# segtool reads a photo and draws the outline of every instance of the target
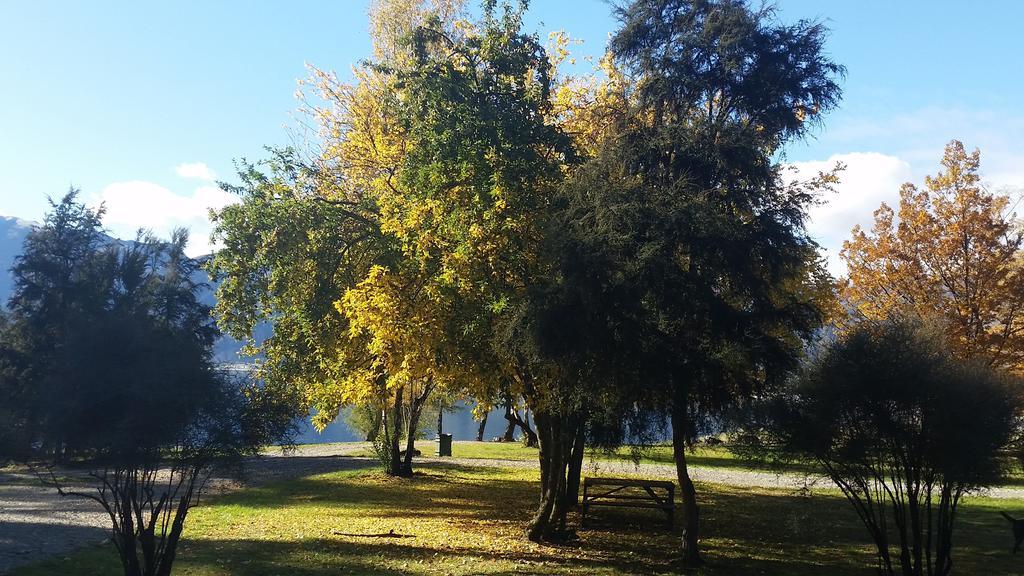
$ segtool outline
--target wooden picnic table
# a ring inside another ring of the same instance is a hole
[[[630,478],[589,477],[584,479],[583,505],[581,523],[585,522],[590,506],[612,506],[659,509],[666,513],[670,529],[674,528],[674,500],[675,484],[670,481]]]

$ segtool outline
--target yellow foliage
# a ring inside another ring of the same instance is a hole
[[[317,197],[343,205],[352,204],[371,209],[362,213],[387,241],[393,242],[405,259],[389,267],[373,266],[334,306],[348,326],[348,338],[336,343],[336,356],[317,360],[331,377],[299,384],[310,404],[319,407],[313,424],[326,427],[343,405],[373,403],[385,407],[393,403],[402,387],[455,387],[454,375],[462,368],[460,386],[473,386],[472,373],[445,346],[444,332],[450,311],[431,282],[436,280],[427,267],[433,256],[446,253],[446,265],[456,269],[466,266],[463,255],[453,254],[445,242],[445,230],[436,224],[445,221],[445,203],[436,199],[422,199],[402,188],[402,169],[409,151],[409,137],[398,117],[400,93],[393,76],[370,65],[355,67],[352,82],[341,82],[335,73],[310,67],[310,78],[300,83],[300,96],[318,127],[321,150],[316,162],[319,173],[315,179]],[[462,0],[375,0],[370,6],[370,29],[376,62],[398,67],[412,58],[401,38],[433,17],[453,40],[474,32],[474,26],[462,18]]]
[[[614,122],[622,118],[625,108],[625,80],[621,71],[616,67],[610,54],[605,54],[586,75],[573,75],[564,71],[564,64],[575,65],[576,61],[571,56],[570,46],[582,44],[563,30],[549,34],[548,53],[555,71],[553,78],[552,122],[558,125],[573,138],[576,149],[589,156],[597,152],[599,143]]]

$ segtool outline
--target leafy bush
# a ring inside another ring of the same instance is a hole
[[[816,462],[848,499],[876,543],[880,574],[947,575],[952,568],[953,530],[959,503],[966,492],[998,482],[1004,473],[1001,452],[1012,440],[1018,428],[1021,405],[1018,380],[978,362],[957,360],[944,346],[938,332],[909,321],[893,320],[875,324],[865,323],[823,350],[773,410],[766,447],[777,455]]]
[[[178,230],[169,242],[142,235],[133,243],[112,242],[101,234],[99,212],[78,204],[74,190],[56,204],[43,225],[31,233],[13,270],[16,285],[0,347],[0,449],[9,456],[29,460],[45,469],[59,463],[86,470],[86,488],[69,489],[51,473],[48,478],[62,493],[93,499],[110,515],[113,539],[127,576],[169,576],[188,511],[195,505],[212,474],[235,465],[267,444],[291,437],[296,410],[288,399],[243,378],[231,377],[212,363],[211,347],[218,334],[207,306],[197,302],[196,263],[184,254],[188,234]]]

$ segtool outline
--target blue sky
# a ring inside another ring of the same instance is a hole
[[[162,232],[177,224],[194,228],[193,254],[206,250],[205,209],[231,200],[215,188],[213,179],[232,180],[233,158],[260,159],[265,145],[286,145],[299,135],[294,92],[307,62],[346,75],[352,64],[369,54],[365,1],[72,2],[0,0],[0,189],[0,214],[39,220],[46,208],[46,195],[58,196],[74,183],[90,202],[107,201],[109,229],[124,236],[140,225]],[[1024,1],[992,0],[974,4],[949,0],[835,2],[778,0],[781,19],[823,18],[832,30],[828,52],[848,69],[844,102],[812,140],[791,146],[786,158],[806,172],[840,158],[849,164],[845,182],[830,204],[815,211],[811,230],[833,255],[854,222],[867,222],[880,201],[895,199],[899,183],[934,171],[944,143],[954,137],[982,150],[985,178],[996,188],[1024,187],[1024,47],[1020,44],[1019,23],[1024,20]],[[600,0],[533,0],[528,26],[542,34],[562,28],[585,41],[580,53],[599,54],[615,24],[608,4]]]

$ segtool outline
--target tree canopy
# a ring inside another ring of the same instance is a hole
[[[634,432],[656,425],[658,408],[672,407],[683,479],[687,479],[683,447],[694,438],[699,416],[733,405],[795,365],[804,341],[821,323],[832,286],[803,227],[807,208],[835,174],[790,186],[783,181],[776,155],[789,140],[801,137],[838,102],[840,68],[822,52],[826,31],[818,22],[778,23],[772,10],[755,10],[743,2],[640,1],[618,9],[623,24],[592,76],[575,76],[558,67],[569,58],[570,37],[556,34],[548,48],[522,29],[525,6],[483,2],[479,19],[462,18],[456,4],[376,3],[372,17],[376,59],[359,67],[352,86],[316,70],[313,83],[330,106],[313,108],[322,130],[323,152],[301,161],[292,153],[277,154],[267,175],[243,170],[242,203],[217,215],[217,235],[226,245],[210,267],[223,282],[219,291],[221,325],[240,335],[262,320],[275,321],[275,336],[258,346],[267,378],[295,390],[323,426],[348,402],[376,401],[385,431],[397,427],[399,403],[418,405],[433,386],[457,387],[481,399],[524,397],[535,418],[540,446],[542,501],[529,531],[532,539],[562,539],[589,427],[592,442],[624,437],[619,416],[627,412]],[[696,524],[688,532],[695,550]]]
[[[226,377],[212,362],[211,347],[218,334],[208,308],[197,300],[196,263],[183,254],[189,235],[179,229],[168,242],[141,233],[134,242],[114,241],[101,233],[102,210],[92,210],[79,203],[74,189],[53,206],[43,225],[34,229],[25,241],[25,250],[13,270],[16,289],[8,304],[10,311],[0,339],[0,396],[9,401],[1,416],[12,416],[17,424],[3,442],[10,455],[36,464],[73,463],[88,470],[88,480],[76,480],[72,489],[53,474],[49,479],[61,492],[93,499],[109,514],[114,542],[127,576],[169,576],[188,510],[194,506],[211,472],[275,441],[286,441],[293,426],[290,406],[261,386]]]
[[[1022,264],[1024,237],[1014,219],[1007,196],[989,191],[982,185],[979,173],[981,158],[979,151],[968,153],[958,140],[947,144],[938,175],[926,177],[923,188],[910,183],[902,185],[898,209],[882,204],[874,214],[874,224],[869,232],[855,226],[851,238],[844,243],[841,255],[848,268],[848,277],[842,282],[842,297],[857,319],[876,320],[894,314],[908,314],[945,323],[948,342],[962,358],[980,358],[995,366],[1019,370],[1024,356],[1024,331],[1021,326],[1024,303],[1024,270]]]
[[[996,483],[1004,474],[1003,448],[1016,436],[1021,408],[1020,382],[980,362],[957,360],[940,334],[916,320],[894,319],[860,324],[821,352],[797,382],[779,399],[768,446],[779,453],[815,462],[843,492],[876,542],[880,574],[948,575],[953,565],[952,552],[954,521],[962,496],[970,490]]]

